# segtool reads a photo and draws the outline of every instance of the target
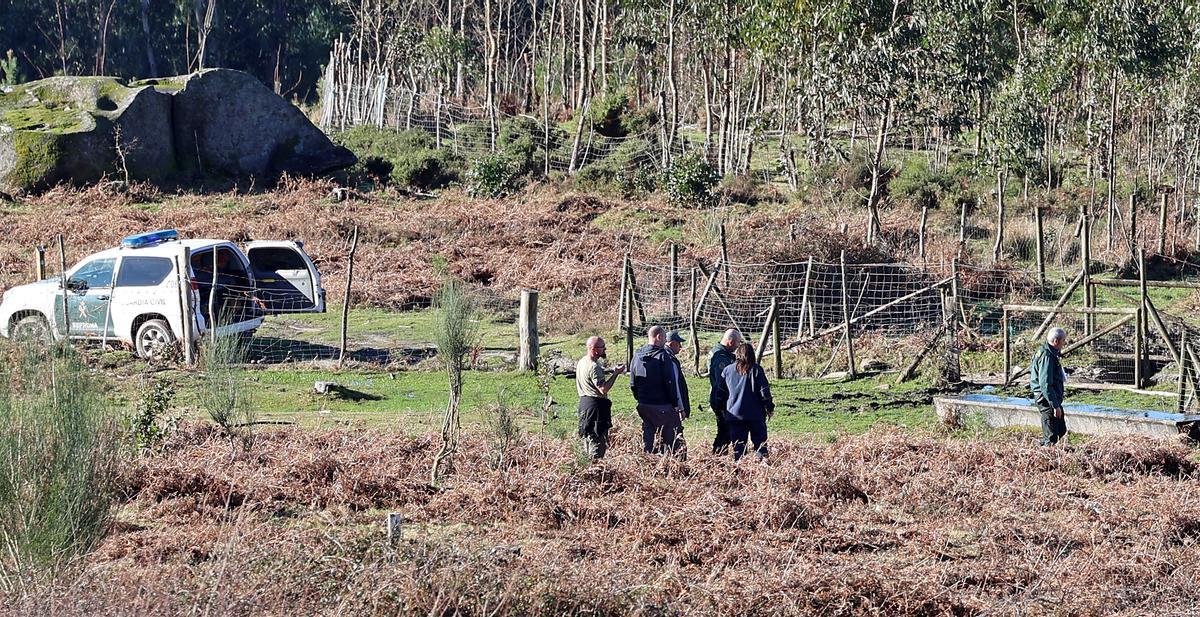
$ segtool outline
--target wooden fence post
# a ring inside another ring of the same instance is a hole
[[[797,334],[797,338],[802,337],[804,332],[806,316],[810,309],[809,291],[812,271],[813,267],[813,257],[810,255],[806,267],[800,310],[800,316]],[[810,323],[810,332],[812,329],[812,324]]]
[[[57,241],[59,250],[60,266],[60,288],[62,292],[63,324],[64,341],[70,343],[70,323],[67,282],[65,248],[65,242],[62,234],[57,234]]]
[[[45,247],[41,245],[38,245],[35,250],[35,265],[34,272],[36,281],[41,281],[46,279],[46,264]]]
[[[1186,406],[1187,382],[1188,375],[1187,368],[1187,349],[1186,328],[1181,331],[1179,360],[1178,361],[1178,390],[1177,413],[1183,413]]]
[[[347,355],[348,339],[348,320],[351,297],[352,284],[354,268],[354,261],[358,240],[358,225],[356,224],[354,228],[351,246],[348,254],[347,275],[345,288],[343,308],[341,317],[339,363],[339,369],[343,366]]]
[[[1161,197],[1159,212],[1158,246],[1157,251],[1160,255],[1165,254],[1166,250],[1165,246],[1166,236],[1167,211],[1168,201],[1168,195],[1164,192]]]
[[[724,277],[723,275],[724,289],[728,290],[730,288],[729,273],[729,263],[726,234],[726,228],[723,220],[720,225],[720,238],[721,258],[722,264],[725,264]]]
[[[919,254],[923,263],[926,258],[926,234],[928,211],[928,206],[922,205],[919,232]]]
[[[518,370],[525,371],[537,370],[539,347],[537,316],[538,310],[538,291],[533,289],[522,289],[520,303],[519,330]]]
[[[182,253],[182,264],[177,260],[177,271],[179,275],[182,337],[182,346],[185,363],[190,366],[195,364],[195,307],[193,303],[190,269],[191,257],[191,248],[184,247]]]
[[[1090,223],[1090,212],[1085,204],[1081,209],[1081,219],[1082,223],[1081,232],[1081,250],[1080,254],[1082,283],[1084,292],[1084,308],[1092,308],[1094,304],[1094,289],[1090,279],[1091,256]],[[1094,330],[1094,316],[1088,313],[1085,317],[1085,335],[1090,335]]]
[[[629,253],[626,253],[622,262],[619,298],[617,310],[618,315],[617,328],[619,330],[625,325],[626,309],[625,305],[627,300],[628,292],[628,274],[630,269],[629,265],[630,259]]]
[[[772,322],[772,336],[774,375],[775,379],[781,379],[783,374],[782,363],[782,341],[780,333],[780,312],[778,306],[778,298],[772,297],[771,311],[774,315]]]
[[[773,322],[778,316],[777,312],[778,306],[776,298],[773,297],[761,332],[755,352],[756,357],[761,365],[763,356],[765,352],[769,338],[772,332],[772,326]]]
[[[1137,205],[1135,195],[1131,194],[1129,198],[1129,217],[1130,225],[1128,237],[1129,238],[1130,258],[1137,259],[1138,249],[1140,245],[1138,236],[1137,219]]]
[[[1139,271],[1139,310],[1136,331],[1136,336],[1139,350],[1135,358],[1135,385],[1139,388],[1144,386],[1143,374],[1147,351],[1148,351],[1145,339],[1147,332],[1148,318],[1147,314],[1148,310],[1147,274],[1144,249],[1138,247],[1137,252]]]
[[[1039,285],[1045,285],[1045,267],[1044,254],[1043,221],[1043,213],[1041,207],[1035,205],[1034,210],[1036,249],[1036,257]]]
[[[842,310],[845,327],[845,336],[847,357],[848,377],[853,380],[856,376],[856,368],[854,356],[852,326],[850,322],[850,310],[848,296],[848,290],[847,271],[845,251],[842,250],[840,256]]]
[[[1001,325],[1003,330],[1002,334],[1003,346],[1003,375],[1002,386],[1008,386],[1010,382],[1011,370],[1011,354],[1009,312],[1007,308],[1003,308]]]
[[[626,348],[626,365],[632,368],[632,362],[634,345],[633,340],[634,333],[633,324],[633,312],[632,285],[626,286],[625,309],[625,318],[626,324],[625,328]]]
[[[967,222],[967,207],[965,199],[960,208],[960,219],[958,241],[961,249],[965,243],[965,233]]]
[[[689,322],[691,346],[694,351],[693,356],[694,371],[698,375],[700,372],[700,358],[698,334],[696,323],[697,319],[696,303],[697,301],[697,270],[694,266],[690,271],[690,299]]]
[[[947,341],[946,364],[942,367],[945,378],[952,383],[961,382],[961,368],[959,364],[958,341],[958,317],[960,313],[959,276],[958,257],[953,257],[952,262],[952,270],[951,293],[945,296],[944,311],[944,325]]]
[[[677,281],[676,283],[678,268],[678,253],[677,244],[673,242],[670,245],[669,300],[669,315],[674,316],[678,315],[677,308]]]

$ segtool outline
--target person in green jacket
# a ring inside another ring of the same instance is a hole
[[[713,453],[720,455],[728,452],[731,441],[725,414],[725,399],[718,397],[718,392],[724,385],[722,374],[725,368],[735,362],[734,351],[743,339],[742,334],[736,329],[728,329],[724,334],[720,342],[713,347],[709,360],[708,369],[708,375],[710,382],[710,405],[716,417],[716,434],[713,444]]]
[[[1042,446],[1057,444],[1066,435],[1066,428],[1063,407],[1066,376],[1061,364],[1061,351],[1067,342],[1066,332],[1061,328],[1056,327],[1049,330],[1046,342],[1034,354],[1031,365],[1030,380],[1030,387],[1035,404],[1040,412],[1043,435]]]

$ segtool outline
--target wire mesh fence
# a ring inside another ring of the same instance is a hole
[[[631,259],[623,285],[630,285],[632,305],[619,304],[619,323],[628,327],[627,311],[634,327],[652,324],[694,329],[700,339],[729,328],[738,328],[755,341],[765,338],[773,304],[782,330],[781,341],[763,340],[760,344],[764,350],[829,348],[836,357],[846,342],[846,332],[866,348],[897,350],[918,362],[953,323],[954,341],[946,343],[993,358],[981,367],[997,378],[1028,376],[1019,369],[1030,358],[1051,325],[1064,328],[1079,345],[1072,346],[1069,361],[1077,383],[1118,385],[1136,388],[1172,389],[1178,380],[1179,339],[1200,325],[1193,313],[1174,314],[1164,310],[1140,310],[1139,294],[1102,279],[1085,279],[1077,270],[1055,269],[1043,272],[1006,267],[990,267],[953,262],[928,264],[924,269],[907,263],[844,264],[809,260],[804,262],[747,264],[717,262],[712,268]],[[1190,283],[1149,283],[1147,307],[1180,299]],[[928,357],[958,363],[956,352],[938,353]]]

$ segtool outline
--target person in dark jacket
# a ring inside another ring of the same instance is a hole
[[[690,398],[684,373],[678,357],[682,350],[682,345],[685,341],[681,334],[675,329],[667,333],[665,347],[670,353],[669,358],[672,363],[672,377],[675,387],[677,409],[681,410],[682,419],[690,418]]]
[[[665,347],[666,331],[662,326],[653,326],[647,331],[648,343],[636,351],[629,368],[630,382],[633,395],[637,403],[637,411],[643,422],[643,445],[646,453],[683,453],[682,420],[686,411],[686,402],[681,396],[681,390],[676,378],[675,361],[670,351]]]
[[[718,394],[724,382],[723,372],[726,367],[734,363],[734,352],[736,348],[742,341],[742,334],[736,329],[729,329],[724,334],[720,342],[713,347],[709,360],[708,371],[708,376],[710,383],[709,403],[716,418],[716,434],[713,444],[713,454],[724,454],[728,452],[730,440],[724,414],[724,401],[719,398]]]
[[[1063,407],[1066,376],[1061,364],[1061,350],[1065,346],[1067,337],[1063,329],[1056,327],[1047,332],[1047,341],[1035,353],[1031,362],[1030,387],[1035,404],[1040,412],[1043,437],[1041,444],[1045,446],[1058,443],[1066,435],[1066,428]]]
[[[758,460],[765,461],[768,454],[766,445],[767,437],[767,420],[773,415],[774,405],[765,373],[757,361],[754,346],[744,342],[736,347],[734,364],[728,366],[722,371],[723,381],[719,395],[724,404],[726,423],[728,427],[735,461],[740,459],[745,452],[747,437],[752,441]]]

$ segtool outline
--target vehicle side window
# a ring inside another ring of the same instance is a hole
[[[117,287],[148,287],[160,285],[173,271],[173,264],[170,259],[157,257],[131,256],[124,258],[119,272],[117,276]]]
[[[250,259],[256,271],[267,272],[285,270],[307,270],[308,266],[302,256],[296,251],[291,249],[278,247],[253,248],[250,255]]]
[[[87,263],[78,269],[71,277],[70,281],[74,283],[78,282],[86,284],[88,288],[107,288],[112,286],[114,268],[116,260],[115,258],[106,258],[104,259],[97,259]]]

